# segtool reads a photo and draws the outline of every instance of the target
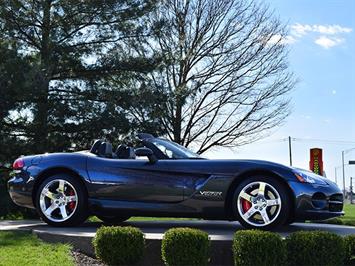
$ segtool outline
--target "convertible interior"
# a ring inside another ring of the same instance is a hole
[[[135,159],[136,157],[135,152],[133,147],[130,147],[124,144],[120,144],[115,151],[114,153],[113,149],[113,145],[110,142],[102,140],[96,140],[92,146],[90,150],[90,152],[104,158],[123,159]]]
[[[163,139],[159,138],[155,138],[152,134],[140,133],[137,136],[139,143],[137,147],[133,147],[133,145],[128,145],[123,143],[118,146],[114,152],[113,145],[109,141],[105,140],[95,140],[90,150],[90,152],[104,158],[119,159],[136,159],[136,152],[135,148],[148,148],[154,155],[158,159],[202,159],[199,155],[192,152],[186,148],[173,142]]]

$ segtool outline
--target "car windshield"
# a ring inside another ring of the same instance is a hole
[[[193,159],[195,158],[202,159],[199,155],[180,145],[176,143],[166,140],[158,138],[153,139],[148,140],[153,144],[169,158],[172,159]]]

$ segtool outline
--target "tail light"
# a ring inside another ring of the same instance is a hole
[[[12,167],[14,171],[15,170],[21,170],[25,165],[24,160],[22,158],[18,158],[20,159],[15,160]]]

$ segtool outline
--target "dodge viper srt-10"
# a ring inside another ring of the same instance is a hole
[[[95,215],[107,223],[120,223],[134,216],[184,217],[238,221],[245,227],[267,229],[297,221],[320,220],[343,215],[343,195],[337,185],[328,179],[305,170],[290,167],[266,161],[250,160],[212,160],[206,159],[173,142],[142,133],[137,136],[137,146],[120,144],[114,152],[110,143],[102,140],[97,140],[89,151],[46,154],[22,157],[16,160],[13,165],[12,177],[8,182],[8,190],[13,201],[18,205],[36,209],[43,220],[52,226],[72,226],[82,224],[89,215]]]

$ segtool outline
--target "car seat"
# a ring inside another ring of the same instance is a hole
[[[100,146],[99,145],[98,154],[101,157],[109,158],[113,158],[114,156],[113,151],[112,144],[108,142],[102,142]]]
[[[93,145],[92,146],[90,150],[90,153],[97,154],[98,154],[98,153],[100,146],[103,142],[104,141],[100,139],[96,139],[98,140],[95,140]]]
[[[135,159],[136,157],[133,147],[130,147],[124,144],[122,144],[118,146],[115,153],[116,153],[117,157],[117,158],[122,159]]]

